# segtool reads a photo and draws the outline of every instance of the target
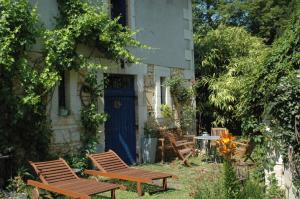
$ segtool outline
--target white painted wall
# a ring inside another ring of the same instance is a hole
[[[143,43],[153,48],[152,50],[139,50],[135,53],[139,56],[144,58],[143,62],[149,64],[153,64],[161,66],[172,67],[187,68],[185,69],[193,68],[193,54],[192,31],[192,11],[191,0],[135,0],[135,27],[139,32],[137,35],[137,39]]]
[[[293,180],[292,174],[289,168],[288,169],[288,165],[285,165],[283,162],[282,156],[279,156],[273,169],[273,171],[269,172],[270,171],[265,171],[266,177],[266,185],[269,185],[268,178],[270,175],[275,174],[276,180],[277,178],[278,185],[281,189],[285,191],[285,193],[286,199],[299,199],[299,196],[296,195],[296,191],[297,192],[293,184]]]

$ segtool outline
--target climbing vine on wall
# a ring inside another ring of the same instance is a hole
[[[196,116],[196,111],[193,102],[195,96],[194,93],[196,86],[196,84],[192,84],[192,86],[188,87],[190,82],[188,82],[182,78],[179,74],[177,74],[168,79],[165,86],[169,86],[171,95],[172,95],[172,98],[177,115],[179,125],[182,131],[186,133],[191,132],[192,132],[194,125],[194,120]]]
[[[94,50],[98,50],[99,57],[116,61],[136,62],[140,61],[127,48],[145,47],[133,38],[135,33],[120,25],[117,19],[111,19],[101,5],[95,4],[91,5],[88,1],[74,0],[58,0],[60,14],[56,28],[52,30],[42,30],[40,24],[36,10],[31,7],[27,0],[0,0],[0,100],[1,104],[0,109],[1,113],[0,118],[1,122],[0,127],[0,153],[4,152],[11,145],[19,161],[24,163],[25,159],[38,160],[45,158],[49,148],[51,129],[46,107],[50,99],[51,94],[61,77],[62,72],[72,70],[78,71],[83,70],[87,72],[85,85],[91,93],[91,104],[82,107],[82,125],[84,129],[83,145],[87,146],[96,135],[99,127],[105,121],[106,115],[98,112],[98,99],[102,94],[103,82],[98,82],[97,73],[105,68],[100,64],[90,63],[90,58]],[[31,63],[31,45],[36,44],[36,38],[42,38],[43,46],[43,55],[40,59],[38,64]],[[87,45],[91,51],[91,55],[86,55],[79,53],[79,45]]]
[[[121,59],[130,62],[138,62],[138,59],[129,51],[127,47],[144,47],[140,43],[133,38],[134,32],[129,31],[129,29],[119,24],[117,19],[112,20],[104,10],[99,6],[90,4],[86,1],[75,0],[58,0],[61,17],[59,21],[58,28],[53,31],[47,31],[45,36],[46,42],[46,64],[50,66],[55,66],[57,71],[72,70],[85,70],[89,72],[86,78],[86,84],[91,94],[91,102],[88,106],[83,106],[81,112],[81,118],[82,124],[85,130],[82,137],[83,145],[89,145],[89,143],[97,140],[97,134],[100,125],[104,123],[106,117],[104,113],[99,113],[98,106],[98,99],[102,93],[103,83],[97,81],[97,72],[104,68],[99,64],[91,64],[87,56],[79,53],[77,49],[79,44],[83,44],[99,51],[103,54],[101,58],[111,59],[119,62]]]
[[[49,67],[43,67],[36,64],[34,68],[27,50],[36,42],[36,38],[42,33],[39,24],[36,10],[31,8],[26,0],[10,1],[12,0],[0,0],[0,95],[0,153],[10,153],[13,155],[17,165],[22,164],[29,159],[33,160],[47,158],[48,148],[50,140],[50,127],[46,115],[46,103],[48,99],[48,92],[55,86],[55,82],[58,80],[57,73]]]

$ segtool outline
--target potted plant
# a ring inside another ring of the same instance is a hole
[[[160,108],[163,121],[161,122],[163,123],[161,123],[164,129],[167,129],[173,126],[174,126],[174,121],[175,121],[173,112],[172,108],[168,105],[164,104],[162,104]]]
[[[13,178],[9,180],[9,184],[7,188],[8,192],[7,196],[4,197],[11,199],[9,198],[16,199],[27,199],[28,197],[28,195],[26,191],[27,187],[26,183],[23,180],[20,174],[20,172],[18,175]],[[5,193],[4,195],[6,195]]]
[[[154,163],[155,161],[157,144],[159,131],[159,126],[154,117],[153,116],[149,116],[147,121],[145,122],[144,129],[144,135],[142,143],[142,154],[143,162],[146,163]]]

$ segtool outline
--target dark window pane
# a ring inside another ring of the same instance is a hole
[[[164,77],[160,77],[160,81],[161,93],[161,104],[166,104],[166,89],[165,82],[166,78]]]
[[[59,96],[58,94],[59,100],[59,108],[65,108],[66,106],[66,95],[65,80],[65,73],[63,73],[62,72],[61,77],[62,78],[59,84]]]
[[[127,7],[126,0],[111,0],[111,14],[112,18],[116,18],[116,17],[120,16],[119,23],[124,26],[128,25],[127,24]]]
[[[133,89],[134,87],[134,77],[130,75],[122,75],[106,74],[106,88],[117,89],[123,88],[124,89]]]

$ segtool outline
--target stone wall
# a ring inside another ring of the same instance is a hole
[[[144,77],[144,90],[146,99],[147,107],[147,111],[148,115],[154,115],[154,102],[155,88],[154,71],[154,65],[150,64],[148,65],[147,66],[147,73]]]
[[[69,112],[69,114],[65,116],[60,115],[59,111],[58,98],[58,88],[55,88],[52,98],[50,105],[49,103],[50,109],[50,113],[51,117],[53,134],[52,139],[52,145],[51,147],[53,151],[60,153],[67,153],[71,151],[75,151],[80,145],[80,135],[82,131],[80,117],[81,103],[79,95],[79,91],[81,87],[82,83],[80,79],[82,79],[78,72],[70,71],[66,82],[66,106]]]

